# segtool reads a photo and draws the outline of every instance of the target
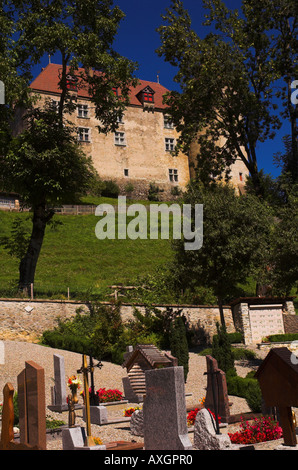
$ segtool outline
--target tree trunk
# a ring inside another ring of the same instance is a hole
[[[33,224],[31,236],[28,248],[26,254],[20,263],[19,270],[19,289],[25,293],[29,294],[31,283],[33,285],[37,263],[41,249],[44,237],[46,225],[53,216],[55,212],[47,210],[45,204],[40,204],[33,208]]]

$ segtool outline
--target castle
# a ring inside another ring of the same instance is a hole
[[[192,175],[197,149],[193,145],[193,151],[188,155],[181,153],[175,155],[173,151],[179,136],[167,114],[167,107],[163,102],[163,96],[169,91],[159,83],[139,79],[138,85],[130,88],[130,102],[118,124],[117,132],[106,135],[98,132],[97,127],[98,123],[93,105],[86,89],[82,88],[76,89],[75,78],[69,75],[69,87],[76,103],[76,111],[67,117],[77,128],[78,140],[81,144],[85,154],[92,157],[93,164],[101,180],[112,180],[116,182],[124,195],[128,187],[135,198],[147,198],[150,182],[161,190],[161,199],[167,198],[185,188]],[[48,99],[52,100],[54,105],[58,103],[61,91],[59,87],[62,65],[49,63],[34,80],[30,85],[31,91],[41,96],[37,106],[41,105]],[[241,191],[248,171],[241,160],[237,160],[231,169],[231,181],[234,186]]]

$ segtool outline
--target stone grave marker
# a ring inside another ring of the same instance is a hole
[[[218,368],[218,364],[216,360],[212,356],[208,355],[206,356],[207,370],[207,385],[205,403],[205,408],[210,409],[213,413],[217,413],[221,418],[222,423],[229,423],[230,415],[230,410],[226,377],[225,373]]]
[[[146,386],[146,396],[143,407],[144,433],[144,446],[145,450],[178,450],[183,451],[192,449],[192,445],[188,437],[185,395],[184,370],[182,366],[177,367],[169,367],[158,369],[148,370],[145,372]]]
[[[55,353],[53,356],[54,368],[54,378],[55,386],[51,387],[52,399],[52,404],[47,407],[53,411],[60,412],[67,411],[68,407],[67,402],[66,381],[65,376],[65,364],[64,357]]]
[[[229,437],[227,434],[216,434],[216,424],[214,418],[206,408],[202,408],[204,409],[199,410],[197,414],[194,429],[194,447],[199,450],[230,450],[234,447],[238,447],[232,445]]]

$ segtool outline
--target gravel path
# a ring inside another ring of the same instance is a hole
[[[32,360],[45,369],[46,403],[51,404],[51,386],[53,386],[53,354],[57,353],[64,356],[66,379],[70,376],[77,373],[82,364],[82,356],[72,352],[54,349],[32,343],[4,340],[5,350],[5,359],[4,364],[0,364],[0,403],[3,399],[2,392],[5,383],[9,382],[17,389],[17,376],[24,367],[26,361]],[[196,406],[200,399],[205,396],[207,379],[205,374],[206,368],[206,359],[191,351],[190,356],[188,380],[185,386],[186,394],[192,394],[186,397],[186,406]],[[126,369],[114,364],[103,362],[103,369],[95,369],[95,388],[116,388],[123,391],[122,378],[126,376]],[[119,440],[142,442],[142,438],[131,435],[128,421],[121,423],[98,426],[92,424],[92,435],[101,438],[103,442]],[[232,403],[231,414],[245,413],[250,411],[244,398],[234,397],[229,397]],[[123,409],[135,405],[130,403],[108,408],[108,416],[109,420],[123,417]],[[236,364],[238,375],[245,376],[251,369],[257,366],[243,362]],[[48,442],[48,450],[62,449],[60,436],[55,438],[51,437]],[[67,422],[69,413],[55,413],[47,409],[47,416]],[[76,415],[76,424],[86,425],[82,419],[82,410],[77,410]],[[192,432],[190,436],[192,441]]]

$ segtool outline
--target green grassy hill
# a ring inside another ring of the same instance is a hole
[[[45,237],[36,272],[34,289],[36,294],[47,296],[61,294],[67,295],[67,288],[70,287],[70,293],[91,291],[95,293],[103,292],[107,286],[120,283],[132,285],[137,278],[148,273],[153,273],[157,267],[168,263],[172,256],[170,241],[166,240],[139,240],[98,240],[95,235],[95,227],[100,218],[93,215],[55,215],[55,220],[62,223],[54,229],[47,226]],[[10,256],[4,248],[0,246],[0,295],[13,295],[13,288],[16,284],[18,277],[18,260]],[[12,213],[0,211],[0,236],[9,235],[13,220],[18,217],[25,221],[29,232],[31,228],[30,213]]]

